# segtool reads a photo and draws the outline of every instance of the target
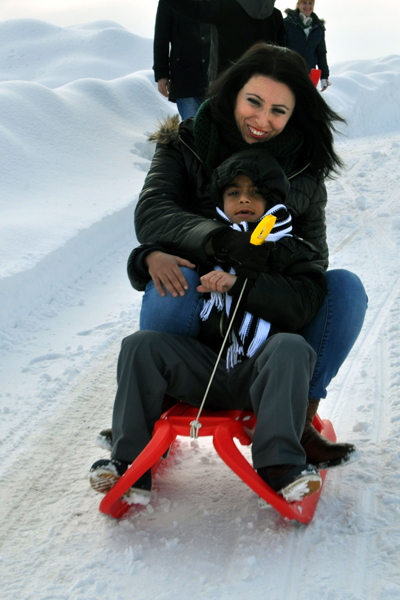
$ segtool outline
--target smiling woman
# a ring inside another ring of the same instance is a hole
[[[232,154],[254,145],[274,156],[287,176],[291,177],[295,190],[299,181],[310,183],[310,175],[314,183],[306,194],[311,195],[306,217],[298,220],[298,234],[316,245],[326,262],[328,254],[326,242],[324,208],[326,200],[326,193],[322,178],[340,168],[341,162],[334,149],[333,142],[334,121],[343,121],[324,101],[311,82],[304,61],[297,53],[275,46],[259,43],[254,46],[214,82],[209,91],[209,98],[201,107],[195,120],[185,120],[177,130],[177,122],[169,120],[154,138],[159,142],[151,169],[145,183],[136,211],[135,220],[138,238],[142,242],[159,244],[170,253],[164,266],[160,252],[151,252],[151,244],[138,265],[134,254],[130,266],[131,279],[136,286],[135,273],[151,275],[156,291],[164,298],[168,293],[175,297],[185,295],[189,286],[179,267],[187,268],[208,260],[208,256],[213,254],[213,239],[221,230],[221,225],[212,220],[213,210],[208,199],[208,186],[215,169]],[[298,193],[288,200],[294,206],[294,213],[300,216]],[[158,195],[159,174],[165,169],[165,175],[162,179],[164,193]],[[148,322],[146,310],[142,310],[143,325],[152,329],[152,318]],[[181,319],[184,331],[191,331],[191,323]],[[179,169],[173,157],[179,148],[178,163],[183,163]],[[190,312],[194,324],[196,310]]]
[[[237,125],[245,141],[251,143],[269,140],[281,133],[287,124],[293,112],[295,104],[295,97],[287,86],[270,78],[259,75],[251,78],[239,92],[234,113]]]
[[[123,341],[118,365],[118,385],[113,414],[111,459],[98,461],[91,466],[91,487],[104,493],[125,471],[150,440],[153,427],[162,412],[164,394],[198,407],[207,388],[207,406],[216,409],[253,409],[257,420],[252,445],[253,465],[262,479],[283,496],[294,486],[300,499],[317,491],[321,482],[318,470],[347,463],[359,456],[354,444],[335,444],[322,437],[312,425],[320,399],[326,396],[326,388],[350,350],[360,330],[366,308],[366,295],[359,278],[345,271],[323,272],[328,267],[325,222],[326,191],[323,178],[339,168],[340,160],[333,149],[333,122],[342,120],[326,104],[309,79],[307,66],[296,52],[260,42],[251,48],[216,80],[194,119],[166,121],[154,138],[159,142],[135,212],[136,233],[141,244],[130,256],[128,270],[133,286],[144,291],[139,331]],[[252,245],[251,233],[265,213],[268,204],[279,228],[273,241]],[[151,482],[138,480],[132,489],[143,488],[150,491]]]
[[[143,244],[132,252],[127,266],[131,283],[137,290],[145,290],[140,319],[140,329],[193,337],[198,337],[203,299],[196,266],[214,264],[222,254],[235,260],[244,272],[258,270],[257,284],[246,292],[243,302],[244,309],[257,305],[258,316],[272,322],[285,323],[294,306],[299,320],[291,322],[291,330],[300,331],[317,353],[317,365],[309,389],[310,406],[302,443],[310,463],[338,464],[353,452],[354,447],[348,444],[331,444],[320,438],[311,423],[320,399],[326,397],[326,387],[345,359],[360,332],[366,308],[366,295],[360,279],[343,269],[324,273],[328,296],[320,309],[313,290],[315,285],[302,280],[280,278],[269,272],[263,245],[251,250],[242,233],[229,231],[229,226],[215,220],[215,200],[210,194],[212,177],[230,157],[253,151],[267,157],[290,181],[289,193],[285,192],[283,201],[292,216],[293,235],[309,243],[319,253],[319,266],[325,270],[329,264],[325,224],[326,188],[323,180],[341,167],[341,162],[333,147],[334,123],[344,121],[326,103],[311,82],[305,62],[296,52],[260,42],[251,48],[210,86],[208,100],[202,104],[194,120],[168,119],[151,139],[159,142],[136,209],[135,222],[137,238]],[[278,178],[270,171],[265,183],[267,197]],[[261,284],[267,293],[257,300]]]

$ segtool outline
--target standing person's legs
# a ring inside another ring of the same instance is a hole
[[[167,290],[165,297],[160,296],[154,285],[153,281],[148,282],[142,301],[142,305],[140,315],[140,330],[148,330],[185,336],[197,337],[200,329],[200,320],[199,316],[203,305],[203,300],[202,296],[196,289],[200,282],[198,274],[196,270],[185,267],[180,267],[189,285],[189,289],[185,291],[185,295],[174,298]]]
[[[178,110],[182,120],[191,117],[195,117],[199,108],[203,101],[203,97],[190,97],[186,98],[180,98],[176,100]]]

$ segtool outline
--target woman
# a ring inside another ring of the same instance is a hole
[[[139,259],[134,250],[129,261],[128,270],[132,285],[139,290],[146,290],[142,306],[140,328],[196,337],[199,330],[199,315],[202,305],[201,295],[197,293],[198,276],[194,265],[205,263],[214,264],[226,225],[214,221],[214,207],[209,195],[210,181],[214,169],[234,153],[255,144],[273,155],[291,182],[286,204],[293,217],[293,233],[315,246],[321,254],[324,268],[328,267],[328,253],[325,221],[326,191],[324,180],[340,168],[341,162],[333,147],[334,121],[344,121],[326,104],[309,79],[307,65],[296,52],[260,42],[251,48],[215,81],[209,92],[209,99],[200,108],[195,120],[189,119],[179,124],[176,118],[164,124],[154,138],[158,145],[136,209],[135,223],[138,240],[143,244]],[[332,444],[320,436],[311,424],[321,398],[326,398],[326,388],[351,350],[362,326],[367,304],[364,288],[356,275],[344,270],[336,270],[325,273],[328,292],[324,305],[301,333],[317,353],[317,360],[310,388],[306,427],[301,441],[310,463],[331,466],[341,463],[354,447],[348,444]],[[279,318],[281,302],[275,283],[271,278],[271,293],[266,301],[270,302],[272,318]],[[234,258],[246,268],[251,269],[245,253]],[[310,296],[308,300],[311,307],[314,299]]]
[[[286,31],[286,46],[290,49],[297,51],[306,61],[310,70],[318,67],[321,71],[321,90],[325,91],[330,84],[329,79],[329,70],[327,62],[327,53],[325,39],[325,30],[324,21],[320,20],[314,12],[314,0],[298,0],[295,10],[289,9],[285,11],[288,16],[284,20]]]

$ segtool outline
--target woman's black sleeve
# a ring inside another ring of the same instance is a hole
[[[196,197],[197,189],[195,182],[198,170],[202,168],[200,162],[195,157],[184,155],[179,144],[170,144],[158,145],[135,211],[135,229],[138,240],[142,243],[160,244],[167,252],[189,260],[196,264],[207,262],[208,258],[205,249],[206,243],[213,235],[227,226],[202,215],[201,201]]]

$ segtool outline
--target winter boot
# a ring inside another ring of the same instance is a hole
[[[111,452],[112,448],[112,429],[110,428],[108,429],[104,429],[100,432],[96,438],[95,442],[97,446],[101,448],[110,452]]]
[[[89,473],[91,487],[96,491],[103,494],[107,494],[118,480],[124,475],[131,463],[124,461],[119,461],[115,459],[102,459],[95,462],[92,466]],[[146,505],[150,502],[151,496],[152,481],[151,476],[151,471],[147,470],[137,481],[124,495],[125,500],[131,504],[139,504]]]
[[[360,458],[360,454],[356,447],[352,444],[346,443],[334,443],[328,440],[317,431],[312,424],[312,422],[318,410],[319,401],[314,402],[309,402],[307,410],[305,426],[303,434],[300,441],[306,453],[307,462],[315,466],[320,470],[344,465],[357,460]]]
[[[289,502],[300,501],[304,498],[319,491],[322,484],[322,480],[317,470],[313,465],[307,464],[301,465],[279,465],[264,467],[256,470],[257,472],[264,481],[275,491],[281,495]]]

